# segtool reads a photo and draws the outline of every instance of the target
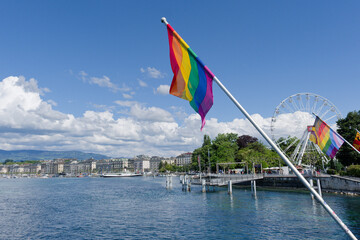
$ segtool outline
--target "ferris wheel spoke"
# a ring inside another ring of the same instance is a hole
[[[288,105],[289,104],[285,102],[285,106],[289,112],[289,113],[293,113],[295,111]]]
[[[291,102],[295,110],[295,111],[299,111],[300,110],[298,106],[297,105],[293,99]]]
[[[301,95],[298,95],[298,99],[300,108],[300,110],[304,110],[305,108],[303,104],[303,101]]]
[[[316,107],[318,102],[318,98],[316,95],[314,99],[314,104],[312,108],[311,112],[315,112]]]
[[[322,120],[331,109],[330,107],[329,109],[328,109],[322,114],[320,118],[322,118]]]
[[[330,117],[323,121],[327,122],[332,119],[338,116],[335,114],[334,115]]]
[[[320,114],[322,110],[325,105],[326,101],[323,101],[323,103],[320,107],[315,113],[317,115],[319,115]]]
[[[308,113],[310,110],[310,99],[309,94],[306,94],[306,107],[305,109]]]

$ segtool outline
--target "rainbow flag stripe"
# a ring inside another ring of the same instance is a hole
[[[314,125],[315,129],[315,133],[317,137],[317,143],[321,150],[331,158],[334,158],[337,152],[341,146],[344,142],[343,138],[334,131],[324,122],[318,117],[316,117],[315,123]]]
[[[358,131],[354,140],[353,145],[356,149],[360,151],[360,134]]]
[[[202,62],[187,44],[171,26],[167,24],[170,52],[170,62],[174,75],[170,89],[170,94],[189,101],[192,108],[201,116],[202,122],[201,130],[204,128],[205,122],[205,117],[213,104],[212,82],[214,75]]]

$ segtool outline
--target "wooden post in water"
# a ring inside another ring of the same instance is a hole
[[[256,196],[256,180],[252,180],[254,181],[251,181],[253,186],[252,185],[253,192],[253,196],[257,197]]]
[[[186,182],[186,191],[190,191],[189,192],[191,191],[191,183],[189,179],[187,177]]]
[[[313,180],[311,177],[309,181],[310,182],[310,186],[313,187]],[[314,200],[314,196],[311,192],[310,194],[312,199]]]
[[[172,189],[172,176],[169,176],[169,189]]]
[[[228,194],[232,194],[232,182],[230,179],[228,182]]]
[[[317,182],[318,192],[321,197],[322,197],[321,185],[320,180],[321,179],[317,178]]]
[[[168,175],[166,175],[166,189],[168,189],[168,184],[169,186],[168,181]]]
[[[202,181],[202,192],[205,193],[206,191],[206,182],[204,178]]]
[[[186,190],[185,189],[185,176],[186,175],[182,176],[181,182],[182,184],[182,191]]]

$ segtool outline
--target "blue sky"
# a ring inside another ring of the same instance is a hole
[[[170,85],[172,77],[166,28],[160,21],[160,17],[166,17],[168,21],[250,114],[255,115],[266,129],[277,105],[284,99],[293,94],[304,92],[316,93],[330,100],[344,116],[350,111],[359,110],[357,99],[360,71],[360,48],[359,17],[360,5],[358,1],[198,1],[160,1],[1,1],[0,14],[0,79],[3,84],[0,90],[0,98],[3,102],[0,118],[7,119],[0,121],[0,149],[78,150],[103,153],[113,156],[130,156],[141,154],[172,156],[199,147],[204,133],[214,137],[221,132],[236,131],[239,135],[246,134],[258,135],[247,125],[239,124],[244,117],[214,83],[214,106],[207,115],[208,123],[203,132],[199,130],[201,123],[187,102],[165,93],[166,86]],[[11,75],[17,79],[5,81]]]

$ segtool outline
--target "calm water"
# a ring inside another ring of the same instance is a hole
[[[226,188],[218,188],[216,192],[202,194],[199,187],[194,187],[190,193],[182,192],[178,179],[173,177],[173,190],[165,190],[165,178],[138,177],[136,178],[117,178],[113,179],[91,178],[15,179],[0,179],[0,239],[7,239],[348,239],[340,228],[319,204],[311,200],[309,194],[302,192],[258,190],[256,200],[251,195],[248,189],[234,189],[232,197],[228,196]],[[336,195],[327,195],[323,197],[359,239],[360,236],[360,197],[347,197]]]

